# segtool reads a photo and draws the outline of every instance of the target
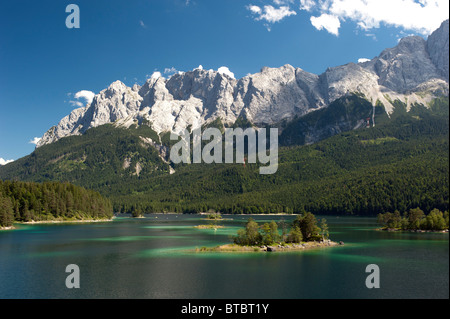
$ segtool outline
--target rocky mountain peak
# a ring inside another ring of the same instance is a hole
[[[46,133],[41,140],[38,147],[55,141],[66,136],[81,134],[90,128],[113,122],[126,127],[146,120],[158,134],[170,131],[178,133],[189,126],[195,128],[220,118],[223,124],[232,124],[241,116],[257,126],[275,125],[326,107],[339,98],[354,93],[364,96],[374,106],[381,101],[389,114],[393,109],[392,101],[399,99],[409,107],[414,103],[428,104],[433,97],[448,94],[448,44],[449,34],[447,21],[426,40],[418,36],[405,37],[396,46],[385,50],[377,57],[366,63],[351,63],[336,67],[328,68],[322,75],[316,75],[287,64],[278,68],[263,67],[259,73],[249,75],[237,80],[223,72],[198,68],[192,71],[176,74],[168,79],[161,77],[152,77],[141,86],[136,85],[130,88],[120,81],[116,81],[107,88],[96,95],[91,105],[74,111]]]
[[[400,40],[398,44],[395,48],[395,50],[386,50],[386,52],[394,52],[397,54],[410,54],[417,50],[417,49],[421,50],[425,50],[426,42],[424,38],[420,36],[416,36],[414,35],[412,36],[408,36],[401,39]]]
[[[449,20],[446,20],[441,24],[440,28],[433,32],[429,37],[427,43],[427,50],[429,54],[432,61],[446,81],[449,82]]]
[[[426,49],[426,42],[422,37],[416,36],[410,36],[401,40],[396,47],[384,50],[374,62],[374,70],[379,77],[379,84],[397,92],[405,94],[415,89],[420,84],[428,81],[434,78],[440,78],[441,76],[435,65],[432,61]]]

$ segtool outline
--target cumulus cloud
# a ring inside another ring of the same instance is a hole
[[[361,30],[368,30],[378,28],[382,25],[397,27],[412,31],[424,35],[428,35],[440,26],[441,22],[449,18],[449,0],[322,0],[318,1],[304,0],[300,0],[300,9],[311,13],[314,15],[320,14],[320,17],[311,16],[311,24],[320,30],[324,29],[333,34],[338,35],[340,24],[337,28],[337,20],[342,21],[352,21],[356,23]]]
[[[218,69],[218,73],[228,75],[230,77],[234,79],[235,77],[234,73],[230,71],[228,67],[223,66]]]
[[[70,104],[75,107],[82,107],[87,104],[90,105],[92,102],[95,96],[95,93],[87,90],[83,90],[74,94],[74,99],[75,97],[76,101],[74,100],[69,101]],[[73,94],[68,94],[69,96]],[[84,100],[84,104],[83,102]]]
[[[271,5],[266,5],[262,8],[258,6],[254,5],[248,5],[247,8],[255,17],[254,19],[257,21],[266,21],[265,25],[270,32],[270,24],[282,21],[283,19],[292,15],[296,15],[297,13],[295,11],[291,10],[289,6],[281,6],[277,8]],[[278,0],[280,1],[275,1],[275,4],[283,4],[291,2],[289,1],[284,1]]]
[[[83,90],[78,92],[73,96],[77,99],[83,99],[85,100],[87,104],[91,104],[95,96],[95,93],[91,91]]]
[[[0,166],[6,165],[12,162],[14,162],[14,160],[6,160],[2,158],[0,158]]]
[[[316,6],[316,1],[312,0],[300,0],[300,10],[304,10],[309,11],[315,6]]]
[[[250,5],[246,7],[248,8],[247,9],[251,11],[251,12],[255,14],[259,14],[262,13],[262,9],[258,6],[254,5]]]
[[[29,144],[32,144],[37,145],[41,139],[40,137],[34,137],[33,139],[29,141]]]
[[[340,22],[339,18],[335,16],[327,14],[322,14],[322,15],[318,17],[314,17],[314,16],[310,18],[311,23],[317,30],[321,30],[324,29],[328,31],[330,33],[337,36],[339,35],[339,29],[341,25]]]

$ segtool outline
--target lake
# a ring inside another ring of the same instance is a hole
[[[120,216],[112,222],[81,224],[16,225],[19,229],[0,232],[0,298],[40,299],[45,298],[85,298],[208,299],[316,299],[449,298],[449,254],[448,233],[377,232],[376,218],[350,217],[327,217],[331,240],[345,242],[344,246],[324,248],[306,251],[263,253],[196,253],[194,248],[211,247],[230,242],[230,235],[235,235],[238,229],[243,227],[249,217],[225,215],[226,220],[218,222],[226,227],[222,229],[195,229],[194,226],[208,223],[202,215],[148,215],[140,220]],[[68,289],[65,284],[68,275],[65,271],[68,264],[77,264],[80,270],[80,289]],[[365,267],[370,264],[377,264],[380,270],[380,289],[368,289],[365,284],[368,274]],[[293,220],[294,216],[252,216],[258,223],[284,219],[287,223]]]

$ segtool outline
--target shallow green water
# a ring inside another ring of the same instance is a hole
[[[448,234],[434,233],[392,233],[376,231],[377,226],[374,218],[342,217],[327,217],[332,240],[345,242],[345,246],[299,252],[277,253],[194,253],[195,248],[210,247],[230,242],[229,236],[235,234],[249,216],[226,216],[227,220],[219,222],[227,227],[223,229],[196,229],[192,226],[209,223],[199,216],[153,215],[143,219],[117,218],[114,222],[104,223],[20,226],[17,230],[0,232],[0,298],[221,298],[231,299],[364,298],[449,298],[449,257]],[[65,285],[66,276],[65,269],[68,264],[77,264],[80,269],[81,289],[67,289]],[[365,285],[366,276],[365,269],[368,264],[377,264],[380,268],[381,289],[368,289]],[[264,222],[282,218],[269,216],[253,216],[257,221]],[[282,217],[288,222],[294,217]]]

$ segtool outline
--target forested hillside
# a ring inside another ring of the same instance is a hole
[[[70,183],[47,182],[42,184],[29,182],[4,182],[0,181],[0,227],[10,227],[14,221],[24,222],[35,221],[69,220],[96,219],[94,220],[109,219],[113,216],[112,207],[110,201],[102,197],[99,193],[69,184]]]
[[[416,105],[408,114],[403,104],[397,102],[398,108],[391,118],[370,129],[360,129],[340,134],[313,145],[285,147],[280,149],[279,158],[280,164],[276,175],[261,176],[257,165],[191,165],[176,167],[177,173],[163,178],[157,177],[135,184],[134,194],[123,194],[120,186],[111,188],[115,208],[125,212],[139,211],[152,212],[168,211],[185,212],[197,212],[212,209],[225,213],[298,213],[308,211],[319,214],[346,214],[375,215],[382,212],[420,207],[427,212],[435,208],[447,211],[449,204],[449,145],[448,99],[434,102],[431,110]]]
[[[275,175],[259,175],[259,166],[255,164],[208,164],[175,165],[175,174],[169,174],[170,167],[159,155],[155,148],[149,145],[148,139],[159,142],[159,136],[145,125],[128,129],[121,129],[108,125],[89,130],[82,136],[65,138],[55,143],[41,147],[29,156],[0,168],[0,179],[31,181],[65,181],[97,191],[111,200],[116,212],[154,213],[159,212],[195,213],[211,209],[226,213],[298,213],[307,211],[316,214],[346,214],[373,215],[396,210],[403,211],[418,207],[427,212],[433,209],[448,210],[449,202],[449,138],[448,97],[432,101],[429,108],[416,105],[407,113],[405,104],[394,101],[396,108],[390,118],[377,110],[376,127],[357,129],[342,133],[311,145],[296,145],[286,143],[290,140],[302,144],[302,135],[290,134],[291,139],[287,138],[289,130],[297,132],[296,127],[307,127],[314,122],[312,118],[290,123],[280,138],[286,146],[279,148],[279,168]],[[351,99],[352,105],[341,108],[345,114],[360,107],[367,109],[365,102],[359,107],[356,99]],[[161,136],[162,143],[167,145],[169,141],[167,136]],[[323,116],[333,119],[333,115],[324,111]]]

